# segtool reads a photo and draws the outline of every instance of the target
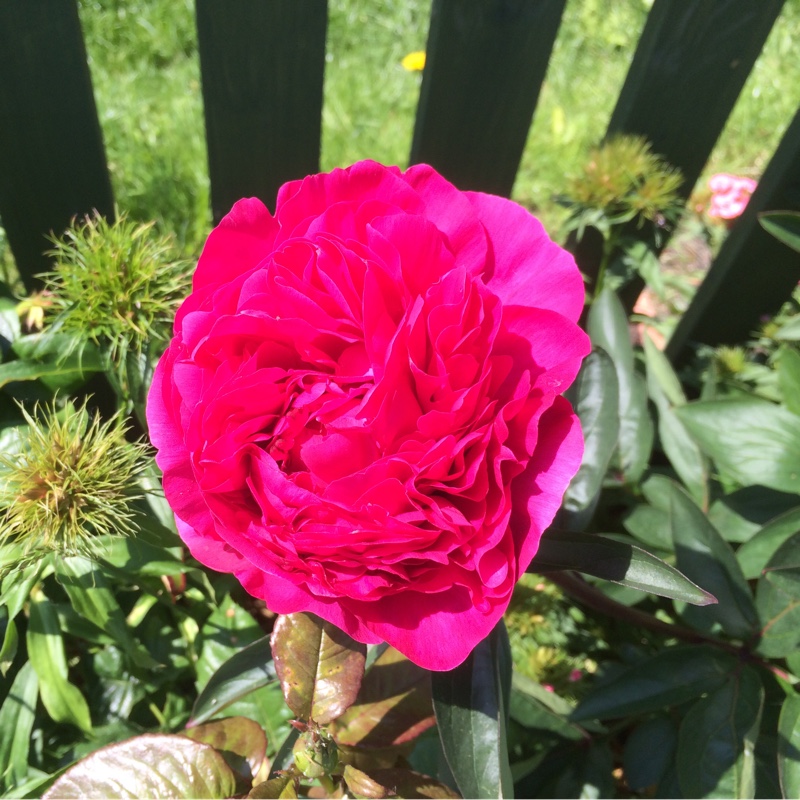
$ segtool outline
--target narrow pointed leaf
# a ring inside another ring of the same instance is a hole
[[[43,796],[44,800],[93,797],[136,798],[169,797],[186,798],[230,798],[236,793],[235,776],[219,753],[210,746],[179,735],[146,734],[124,742],[107,746],[94,752],[65,772]]]
[[[0,710],[0,777],[0,786],[7,788],[20,783],[28,774],[28,758],[38,693],[38,679],[31,663],[27,661],[17,674]]]
[[[393,648],[387,647],[366,672],[356,699],[343,715],[331,723],[329,729],[338,743],[351,746],[384,748],[410,741],[435,724],[431,696],[431,678],[429,672],[414,664]]]
[[[90,732],[92,727],[89,709],[85,699],[77,687],[69,682],[67,662],[57,613],[48,599],[41,592],[31,598],[29,624],[26,637],[29,657],[38,676],[40,696],[47,712],[54,721],[74,724],[84,732]]]
[[[277,680],[277,676],[268,637],[264,637],[242,649],[222,664],[210,678],[195,702],[189,727],[205,722],[231,704],[255,690]]]
[[[767,564],[757,585],[756,604],[762,627],[758,650],[762,655],[772,658],[788,656],[800,648],[800,533],[795,533],[776,551]]]
[[[580,469],[570,484],[564,498],[563,507],[568,515],[567,526],[573,530],[580,530],[588,522],[616,447],[619,428],[619,394],[616,371],[610,358],[602,349],[596,349],[585,359],[571,391],[570,399],[581,423],[585,444],[584,453]]]
[[[793,211],[777,211],[759,214],[759,222],[766,231],[782,242],[796,251],[800,253],[800,213]]]
[[[343,714],[356,699],[364,673],[367,646],[357,642],[334,625],[306,612],[281,616],[276,621],[271,640],[275,664],[287,704],[300,720],[312,719],[321,724],[327,724]]]
[[[677,754],[678,779],[685,797],[702,798],[755,798],[755,747],[764,700],[764,690],[757,672],[749,667],[743,667],[721,686],[694,704],[684,718],[679,731]]]
[[[531,566],[532,571],[555,569],[568,569],[575,570],[626,586],[689,603],[703,606],[715,603],[715,596],[695,584],[678,570],[637,546],[591,534],[553,532],[544,536]]]
[[[741,485],[758,484],[786,492],[800,492],[800,417],[785,408],[755,397],[689,403],[676,410],[678,416],[703,451],[713,459],[719,469]]]
[[[676,553],[677,567],[691,580],[702,581],[704,587],[717,598],[719,604],[702,608],[688,608],[685,613],[686,621],[702,630],[710,630],[715,623],[719,623],[730,636],[743,639],[749,639],[758,629],[758,619],[750,589],[741,571],[732,549],[685,491],[675,483],[671,483],[669,506],[670,525]]]
[[[596,718],[605,719],[620,717],[633,713],[642,714],[680,704],[717,688],[723,684],[736,665],[736,659],[730,655],[713,647],[702,645],[671,648],[628,668],[592,689],[582,700],[570,717],[573,722]]]
[[[796,415],[800,415],[800,353],[795,349],[784,345],[779,349],[777,357],[777,368],[778,380],[784,402],[787,408]]]
[[[509,765],[506,741],[506,712],[500,663],[503,644],[500,637],[506,632],[498,627],[477,646],[463,664],[448,672],[432,673],[434,708],[445,758],[459,789],[464,797],[511,797],[513,792],[513,783]]]
[[[778,767],[781,789],[784,798],[800,797],[800,696],[791,693],[785,699],[781,709],[778,728]]]

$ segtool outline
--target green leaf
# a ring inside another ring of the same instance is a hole
[[[195,726],[187,730],[184,735],[196,741],[210,745],[222,755],[228,765],[237,777],[237,781],[243,791],[252,787],[253,781],[264,761],[266,755],[267,739],[261,727],[253,720],[243,717],[230,717]]]
[[[569,485],[562,506],[569,515],[568,527],[573,530],[582,529],[589,521],[601,489],[603,480],[617,445],[619,426],[619,394],[614,364],[604,351],[596,349],[585,359],[571,390],[569,398],[581,422],[585,443],[584,453],[580,469]]]
[[[716,597],[718,604],[701,608],[688,608],[684,614],[685,619],[694,626],[702,630],[710,630],[716,622],[733,638],[749,639],[758,630],[758,619],[750,590],[740,568],[732,549],[684,490],[672,482],[670,498],[670,526],[675,547],[677,566],[690,580],[701,581],[704,587]]]
[[[430,673],[415,664],[393,648],[387,647],[366,672],[355,702],[337,719],[330,725],[329,730],[339,744],[364,748],[383,748],[410,742],[435,723],[432,706]]]
[[[770,559],[782,544],[790,537],[796,533],[800,532],[800,506],[787,512],[775,518],[765,525],[736,551],[736,555],[746,579],[751,580],[759,578]]]
[[[758,484],[786,492],[800,492],[800,418],[788,410],[767,401],[752,397],[739,397],[732,399],[691,403],[675,410],[679,417],[702,450],[713,459],[719,469],[733,480],[743,485]]]
[[[121,649],[129,655],[134,664],[142,668],[149,669],[159,666],[143,645],[135,639],[126,622],[125,616],[109,586],[105,576],[98,566],[88,559],[81,556],[73,556],[56,560],[56,572],[57,578],[69,597],[73,609],[85,619],[91,622],[110,636]]]
[[[796,415],[800,415],[800,353],[794,348],[784,345],[777,352],[777,368],[778,380],[784,403],[789,410]]]
[[[593,302],[589,312],[587,327],[593,344],[603,349],[611,358],[617,373],[619,392],[619,420],[620,424],[618,440],[622,469],[627,482],[637,482],[647,467],[654,434],[653,424],[647,406],[647,393],[644,379],[635,371],[633,350],[630,339],[627,314],[614,292],[606,289]]]
[[[668,717],[656,717],[644,721],[632,729],[626,739],[623,758],[624,772],[626,784],[636,792],[645,792],[660,783],[667,770],[672,766],[677,742],[677,729]]]
[[[735,658],[716,648],[704,644],[667,649],[648,659],[614,674],[612,678],[597,685],[583,698],[571,716],[572,721],[615,718],[633,714],[643,714],[683,703],[721,686],[737,663]]]
[[[21,334],[21,325],[17,308],[17,303],[9,297],[0,297],[0,350],[4,355],[8,348]]]
[[[747,542],[765,525],[784,513],[800,507],[800,501],[796,494],[780,492],[763,486],[754,485],[739,489],[714,501],[708,512],[708,518],[728,542]]]
[[[151,577],[169,576],[174,577],[195,571],[166,548],[151,544],[139,537],[108,536],[102,538],[101,546],[97,549],[102,555],[102,562],[123,573]],[[151,530],[158,524],[152,520],[148,520]]]
[[[673,409],[686,404],[686,399],[677,376],[666,357],[652,342],[646,334],[644,340],[647,369],[647,383],[650,396],[658,410],[658,427],[659,437],[663,450],[679,477],[695,499],[702,504],[706,504],[708,492],[708,470],[706,460]]]
[[[288,775],[282,775],[257,784],[249,793],[246,797],[261,800],[277,800],[284,796],[283,792],[293,781],[292,777]]]
[[[106,360],[96,346],[87,341],[82,341],[72,335],[44,333],[24,336],[16,340],[11,349],[18,355],[20,360],[0,364],[0,387],[14,381],[25,381],[41,379],[51,391],[61,390],[68,392],[78,387],[92,374],[103,371],[107,365]]]
[[[510,702],[510,715],[513,720],[524,727],[532,729],[547,730],[569,739],[578,740],[588,738],[588,734],[583,728],[567,719],[574,709],[571,704],[520,673],[514,672]]]
[[[369,769],[369,775],[381,785],[394,789],[393,795],[404,798],[429,798],[433,800],[456,798],[460,796],[444,784],[428,776],[410,770],[394,768],[386,769]]]
[[[716,603],[713,595],[696,585],[678,570],[638,547],[615,539],[608,539],[596,534],[585,534],[550,531],[543,536],[530,568],[533,572],[545,569],[575,570],[629,587],[701,606]]]
[[[501,622],[486,639],[480,642],[463,664],[448,672],[432,672],[434,708],[445,758],[463,797],[511,797],[513,790],[506,740],[506,707],[504,703],[503,678],[500,662],[505,630]]]
[[[302,721],[312,719],[320,724],[326,724],[342,715],[356,699],[364,674],[366,654],[366,645],[357,642],[334,625],[307,612],[280,616],[276,621],[271,639],[272,650],[276,668],[287,704]]]
[[[800,647],[800,533],[795,533],[779,547],[767,564],[758,582],[756,597],[756,606],[762,623],[761,638],[758,647],[758,653],[771,658],[788,656]]]
[[[220,666],[209,679],[194,704],[191,720],[187,724],[187,728],[205,722],[231,704],[255,690],[277,680],[277,676],[268,637],[263,638],[240,650]]]
[[[732,675],[729,680],[693,705],[685,715],[679,731],[677,754],[678,777],[684,796],[698,798],[755,798],[755,761],[754,752],[764,700],[764,690],[757,672],[746,665]]]
[[[647,504],[637,504],[623,520],[624,527],[630,534],[650,548],[667,552],[672,552],[673,544],[670,533],[668,512]]]
[[[774,339],[782,341],[800,341],[800,316],[795,316],[782,325],[774,335]]]
[[[778,768],[783,798],[800,797],[800,696],[793,693],[787,696],[782,706],[779,719],[778,732]]]
[[[92,729],[89,709],[85,699],[77,687],[68,682],[68,668],[57,614],[50,601],[40,591],[31,596],[27,637],[27,647],[30,660],[38,676],[41,699],[48,713],[54,721],[74,724],[83,731],[89,733]]]
[[[793,211],[774,211],[772,212],[763,212],[758,215],[759,222],[764,229],[780,241],[800,253],[800,213]]]
[[[220,753],[210,746],[179,735],[146,734],[121,743],[113,744],[97,750],[65,772],[43,796],[43,800],[95,797],[134,798],[163,797],[190,798],[230,798],[236,793],[236,779]]]
[[[12,665],[17,653],[19,642],[19,634],[14,619],[7,619],[3,636],[2,645],[0,648],[0,673],[4,678]]]
[[[38,679],[32,664],[29,660],[20,669],[13,682],[0,711],[0,777],[0,788],[9,788],[22,782],[28,774],[28,758],[38,693]]]

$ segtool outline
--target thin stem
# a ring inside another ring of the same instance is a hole
[[[566,572],[546,573],[546,578],[573,598],[596,611],[650,631],[691,643],[706,643],[738,657],[758,664],[783,680],[792,683],[793,679],[789,674],[767,661],[752,653],[747,646],[737,646],[712,636],[681,625],[663,622],[647,612],[626,606],[612,599],[574,573]]]

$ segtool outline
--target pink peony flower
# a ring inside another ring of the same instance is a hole
[[[742,214],[749,200],[757,185],[756,180],[724,173],[712,175],[708,183],[712,196],[708,212],[711,217],[729,220],[735,219]]]
[[[246,589],[278,613],[312,611],[366,644],[385,640],[426,669],[443,670],[456,667],[499,620],[581,461],[583,442],[578,420],[561,394],[573,380],[590,343],[576,323],[584,302],[583,282],[570,255],[551,241],[536,218],[508,199],[458,190],[426,164],[401,170],[363,161],[350,167],[283,185],[274,217],[257,199],[240,200],[209,237],[196,269],[192,293],[176,315],[173,339],[156,370],[148,401],[148,423],[180,534],[195,558],[215,570],[234,573]]]

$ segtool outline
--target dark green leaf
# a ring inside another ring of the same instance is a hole
[[[584,361],[575,383],[570,392],[570,399],[581,421],[585,444],[584,453],[580,469],[571,482],[564,498],[563,507],[569,515],[566,525],[573,530],[583,529],[591,515],[616,446],[619,429],[619,396],[616,373],[613,362],[603,350],[595,349]]]
[[[758,628],[758,619],[750,590],[732,550],[685,491],[676,484],[672,483],[670,499],[670,523],[677,561],[677,566],[690,580],[701,581],[704,587],[717,598],[718,604],[701,608],[688,608],[684,615],[688,622],[702,630],[710,630],[715,623],[719,623],[730,636],[747,640]]]
[[[434,706],[441,741],[447,762],[460,791],[464,797],[510,797],[513,790],[506,740],[506,710],[503,697],[503,677],[500,673],[500,651],[504,646],[501,638],[505,632],[501,622],[488,637],[477,646],[463,664],[448,672],[432,672]]]
[[[758,582],[756,598],[756,606],[762,623],[761,640],[758,646],[758,652],[768,657],[784,657],[796,651],[800,645],[800,533],[795,533],[779,547],[767,564]]]
[[[678,777],[684,796],[694,798],[753,798],[755,794],[755,763],[754,752],[764,700],[764,691],[758,674],[751,667],[742,667],[722,685],[694,704],[684,718],[679,731],[677,754]]]
[[[271,779],[277,776],[278,771],[287,770],[292,766],[294,757],[294,747],[300,736],[300,731],[294,727],[290,729],[272,761],[269,777]]]
[[[691,403],[675,410],[679,417],[703,451],[713,459],[720,471],[742,485],[759,484],[785,492],[800,492],[800,418],[785,408],[754,397],[741,397],[732,399]]]
[[[793,211],[774,211],[759,213],[759,222],[766,231],[785,244],[800,253],[800,213]]]
[[[713,595],[696,585],[673,567],[638,547],[594,534],[584,534],[560,532],[550,532],[543,537],[531,567],[534,571],[546,569],[572,569],[633,588],[686,602],[704,606],[716,602]]]
[[[124,742],[110,745],[97,750],[65,772],[44,795],[44,800],[95,797],[132,798],[172,797],[181,798],[230,798],[236,793],[236,778],[221,755],[210,746],[179,735],[146,734]]]
[[[239,784],[249,789],[252,785],[254,777],[258,774],[266,755],[267,740],[263,730],[257,723],[244,717],[230,717],[191,727],[184,734],[193,740],[210,745],[224,757],[226,762],[237,777]]]
[[[92,727],[89,709],[85,699],[77,687],[68,681],[68,670],[63,641],[57,614],[51,603],[42,593],[38,592],[31,597],[27,635],[27,647],[30,660],[38,676],[40,696],[49,715],[57,722],[72,723],[85,732],[90,732]]]
[[[338,743],[351,746],[383,748],[411,741],[435,723],[431,698],[430,673],[414,664],[393,648],[387,647],[366,672],[356,699],[346,712],[332,723],[329,729]]]
[[[623,761],[626,784],[636,792],[644,792],[656,786],[673,763],[677,741],[677,729],[671,720],[666,717],[656,717],[642,722],[631,730],[625,742]]]
[[[194,704],[191,719],[187,727],[203,723],[237,700],[277,679],[268,636],[263,638],[243,648],[222,664],[210,678]]]
[[[326,724],[342,715],[356,699],[364,673],[367,646],[357,642],[334,625],[307,612],[280,616],[276,621],[271,639],[271,643],[275,666],[287,704],[302,721],[312,719],[320,724]]]
[[[793,693],[787,696],[783,704],[780,715],[778,733],[778,766],[780,781],[783,797],[788,798],[800,797],[800,697]]]
[[[728,542],[747,542],[763,527],[777,517],[788,511],[800,507],[797,494],[781,492],[758,485],[753,485],[737,490],[718,499],[711,505],[708,514],[709,519]]]
[[[635,506],[623,521],[624,527],[630,534],[650,548],[672,553],[673,545],[669,523],[669,516],[668,512],[647,504],[640,504]]]
[[[714,647],[702,645],[678,647],[666,650],[646,660],[629,667],[593,688],[582,700],[571,716],[572,721],[621,717],[630,714],[642,714],[682,703],[720,687],[736,664],[736,659]]]
[[[38,679],[32,664],[27,661],[18,672],[13,682],[0,711],[0,786],[8,788],[22,782],[28,774],[28,757],[38,694]]]
[[[778,516],[763,527],[737,550],[736,555],[746,579],[750,580],[759,578],[770,559],[780,546],[791,536],[800,531],[800,506]]]
[[[619,420],[620,424],[618,440],[622,468],[626,481],[635,482],[640,478],[648,462],[654,434],[653,425],[647,406],[647,393],[644,379],[635,371],[633,350],[630,339],[627,314],[616,295],[606,288],[593,302],[588,315],[588,332],[594,345],[602,348],[611,358],[617,373],[619,392]]]

